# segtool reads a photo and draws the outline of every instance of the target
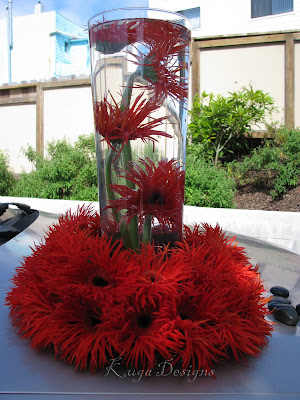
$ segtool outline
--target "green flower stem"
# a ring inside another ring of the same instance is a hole
[[[131,98],[134,81],[140,74],[140,70],[138,68],[134,73],[130,75],[125,89],[122,98],[122,103],[120,107],[122,111],[127,107],[129,107]],[[138,219],[135,215],[131,220],[129,224],[128,228],[132,243],[132,249],[135,250],[139,249],[139,240],[138,223]],[[132,154],[130,142],[128,141],[124,146],[122,153],[123,157],[124,169],[128,169],[132,160]],[[126,180],[126,185],[134,190],[135,186],[134,183],[127,179]]]
[[[126,247],[135,250],[139,249],[139,243],[138,220],[137,216],[134,216],[127,227],[126,224],[121,222],[120,227],[121,234],[125,243]],[[139,68],[129,77],[126,87],[122,96],[122,102],[120,108],[122,112],[125,108],[129,107],[132,94],[132,90],[135,79],[139,76],[141,72]],[[107,193],[109,201],[115,200],[115,196],[113,192],[109,187],[112,183],[112,165],[113,161],[114,153],[112,148],[110,148],[106,163],[105,176],[107,189]],[[131,165],[129,164],[132,160],[132,154],[130,142],[126,142],[122,151],[124,167],[126,170]],[[134,183],[126,179],[126,185],[134,190],[135,187]],[[118,223],[120,222],[121,218],[120,213],[114,213],[115,216]],[[151,223],[150,226],[151,229]]]
[[[120,224],[120,229],[121,235],[123,239],[124,243],[126,247],[127,248],[134,249],[134,246],[132,242],[130,233],[128,227],[124,221],[123,220]]]
[[[138,220],[137,216],[134,216],[131,220],[129,224],[129,231],[133,245],[133,249],[135,250],[139,248],[139,241],[138,224]],[[122,152],[123,156],[123,160],[125,169],[128,169],[129,165],[130,165],[129,162],[132,161],[132,155],[130,142],[129,142],[125,144]],[[127,187],[129,187],[133,189],[135,188],[135,184],[131,181],[127,179],[126,178],[126,183]]]
[[[112,170],[111,168],[114,155],[114,152],[112,148],[109,148],[108,155],[106,160],[105,169],[105,180],[106,184],[107,194],[109,201],[113,201],[116,200],[114,192],[111,190],[110,186],[113,182],[112,181]],[[114,213],[115,215],[115,217],[118,223],[120,222],[120,217],[119,213]]]
[[[126,87],[122,96],[123,100],[122,104],[121,104],[120,108],[124,110],[127,107],[129,107],[131,98],[134,81],[141,73],[139,68],[137,68],[137,70],[133,73],[132,73],[128,79],[128,81]]]
[[[143,231],[143,243],[150,243],[151,239],[151,228],[152,216],[151,214],[147,214],[144,222]]]
[[[112,170],[111,166],[112,166],[113,157],[115,156],[114,151],[112,148],[110,148],[108,154],[106,161],[105,170],[105,178],[106,184],[107,194],[109,201],[112,201],[116,199],[115,196],[114,192],[111,190],[110,186],[113,182],[112,181]],[[126,247],[129,248],[133,248],[133,244],[131,238],[131,236],[125,223],[121,221],[120,228],[121,234],[123,238]],[[120,212],[115,212],[113,208],[112,210],[113,212],[117,222],[119,223],[121,219]]]

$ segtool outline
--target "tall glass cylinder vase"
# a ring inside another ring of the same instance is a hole
[[[102,233],[118,238],[122,238],[126,247],[136,250],[144,243],[154,242],[159,245],[181,239],[184,197],[185,162],[187,118],[188,79],[190,36],[189,21],[182,15],[165,11],[142,8],[127,8],[108,11],[97,15],[89,20],[90,49],[92,74],[91,78],[95,124],[95,135],[97,158],[99,197]]]

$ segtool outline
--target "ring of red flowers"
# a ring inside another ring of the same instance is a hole
[[[179,363],[184,368],[190,367],[211,370],[220,360],[232,357],[239,361],[248,356],[259,355],[273,327],[265,318],[268,311],[265,306],[264,288],[256,268],[251,265],[243,249],[234,243],[234,238],[227,237],[218,226],[214,228],[206,224],[192,228],[184,227],[184,239],[173,247],[158,248],[153,245],[143,245],[139,253],[124,249],[122,242],[114,242],[106,236],[98,234],[99,215],[89,207],[82,207],[74,214],[68,213],[60,218],[58,223],[50,228],[42,243],[36,246],[31,255],[25,258],[12,279],[13,284],[6,298],[12,323],[22,337],[29,339],[33,348],[40,349],[52,348],[56,358],[61,359],[81,370],[89,370],[93,373],[109,364],[111,359],[119,357],[123,365],[151,370],[163,359]]]

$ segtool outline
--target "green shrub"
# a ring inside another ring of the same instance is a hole
[[[212,161],[213,152],[212,152],[211,148],[207,142],[203,142],[205,143],[194,143],[190,145],[187,146],[187,154],[195,156],[197,158],[207,161]]]
[[[287,191],[287,190],[298,185],[300,177],[300,130],[282,128],[277,131],[273,140],[268,141],[265,145],[257,148],[252,151],[250,156],[248,156],[241,162],[235,161],[227,164],[228,171],[236,180],[237,184],[241,186],[249,184],[259,187],[268,187],[273,199],[280,199]]]
[[[227,172],[222,168],[215,167],[211,161],[207,161],[204,159],[198,157],[192,153],[187,155],[186,170],[185,204],[204,207],[229,208],[234,208],[234,202],[235,184],[234,179],[230,178]]]
[[[274,100],[267,94],[260,90],[254,90],[250,84],[250,88],[244,88],[236,92],[230,93],[228,97],[220,95],[208,94],[203,92],[201,96],[196,95],[193,104],[192,109],[189,113],[191,119],[188,128],[188,136],[193,143],[204,143],[209,146],[212,154],[215,165],[220,158],[224,157],[242,150],[246,147],[247,143],[246,138],[253,125],[264,122],[266,116],[275,111]]]
[[[36,152],[30,147],[26,150],[25,154],[29,160],[35,165],[35,169],[30,173],[22,173],[17,181],[12,193],[14,196],[43,198],[96,201],[98,197],[96,161],[94,135],[88,136],[81,136],[73,146],[65,139],[49,143],[47,146],[47,155],[44,159],[36,154]]]
[[[12,189],[14,182],[13,174],[12,173],[9,169],[8,161],[8,157],[0,151],[0,195],[5,196],[9,195],[9,191]]]

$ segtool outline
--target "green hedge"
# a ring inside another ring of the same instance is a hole
[[[227,208],[231,208],[235,207],[234,201],[235,185],[234,179],[230,177],[224,169],[220,167],[215,167],[211,161],[207,161],[195,153],[194,154],[191,148],[187,156],[186,169],[185,204],[204,207]]]
[[[230,163],[214,165],[211,159],[211,149],[207,143],[192,144],[187,151],[186,176],[185,203],[190,205],[206,207],[231,208],[235,207],[234,200],[236,185],[242,186],[250,184],[255,186],[268,187],[274,199],[280,198],[291,188],[299,184],[300,174],[300,130],[282,128],[276,131],[273,138],[254,150],[240,162],[236,160]],[[31,197],[93,201],[97,201],[98,196],[96,159],[94,138],[92,134],[88,136],[81,136],[73,146],[65,139],[49,143],[46,150],[47,155],[44,159],[38,156],[33,148],[29,147],[25,153],[27,159],[33,163],[35,167],[31,173],[23,173],[15,180],[9,169],[7,157],[0,151],[0,195],[8,195],[20,197]]]
[[[8,158],[0,149],[0,195],[4,195],[3,196],[7,195],[12,188],[14,181],[13,175],[11,171],[10,172],[8,162]]]
[[[80,200],[95,201],[98,199],[97,176],[94,136],[81,136],[73,146],[65,139],[54,142],[50,142],[47,146],[47,155],[44,159],[38,156],[30,146],[25,153],[27,157],[35,166],[35,170],[29,173],[22,173],[17,180],[10,195],[21,197],[31,197],[57,199]]]

